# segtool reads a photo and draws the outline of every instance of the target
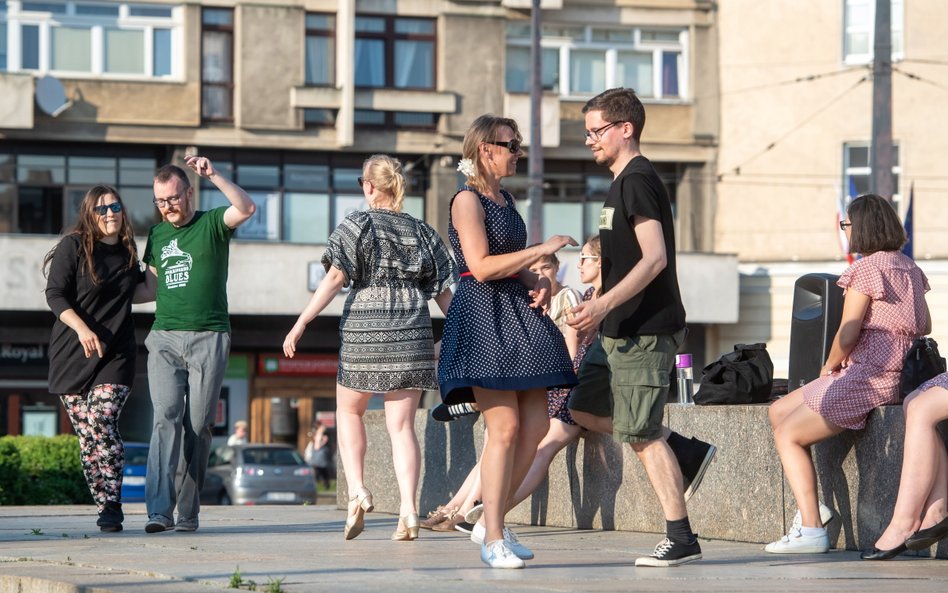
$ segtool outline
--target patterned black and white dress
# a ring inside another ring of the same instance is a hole
[[[341,346],[337,382],[345,387],[364,392],[385,392],[403,389],[436,389],[433,338],[427,302],[455,283],[456,267],[443,241],[433,228],[407,214],[380,209],[351,213],[330,236],[321,262],[327,270],[332,266],[342,271],[351,285],[340,322]]]
[[[449,220],[449,236],[461,274],[445,323],[438,367],[438,379],[443,400],[449,404],[473,400],[472,386],[496,390],[520,390],[572,386],[577,382],[563,336],[551,319],[540,310],[529,306],[532,300],[526,287],[515,277],[483,282],[466,273],[467,266],[453,221]],[[506,206],[499,205],[470,187],[466,186],[461,189],[476,193],[485,212],[485,226],[490,256],[524,250],[527,238],[525,224],[516,209],[512,196],[503,189]]]

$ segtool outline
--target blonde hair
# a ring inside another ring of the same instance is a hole
[[[522,136],[515,120],[489,114],[485,114],[475,119],[465,135],[462,147],[462,158],[471,160],[475,165],[477,173],[475,177],[467,177],[467,184],[482,192],[486,192],[490,190],[485,181],[485,172],[484,167],[479,157],[479,148],[482,143],[494,141],[499,128],[507,127],[512,130],[518,142],[522,142]]]
[[[601,257],[601,246],[600,235],[596,234],[591,236],[587,239],[585,244],[588,244],[596,256]]]
[[[401,163],[393,157],[383,154],[374,154],[364,161],[363,168],[365,179],[371,182],[379,192],[390,195],[392,203],[392,209],[400,213],[403,206],[406,182],[402,170]]]

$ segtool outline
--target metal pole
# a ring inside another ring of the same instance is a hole
[[[528,159],[529,163],[529,179],[528,192],[529,208],[528,235],[530,244],[543,241],[543,179],[544,173],[541,128],[542,73],[541,50],[540,46],[541,30],[540,0],[532,0],[531,21],[531,60],[530,113],[530,133]]]
[[[892,174],[894,163],[894,156],[892,135],[891,30],[891,0],[876,0],[875,7],[872,116],[872,123],[870,151],[870,191],[891,201],[895,189]]]

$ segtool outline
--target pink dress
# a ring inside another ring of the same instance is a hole
[[[941,373],[919,386],[918,390],[922,392],[934,387],[940,387],[948,390],[948,373]]]
[[[849,429],[862,429],[869,411],[879,406],[898,402],[900,373],[905,356],[913,340],[921,335],[927,323],[924,293],[930,289],[927,278],[913,260],[898,252],[878,252],[858,260],[843,273],[837,284],[845,290],[850,288],[868,296],[871,300],[862,322],[859,338],[849,357],[848,365],[838,373],[821,377],[803,386],[804,403],[834,425]]]

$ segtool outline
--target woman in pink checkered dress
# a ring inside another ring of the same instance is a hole
[[[863,254],[837,281],[846,291],[841,322],[829,355],[818,378],[772,404],[769,411],[776,447],[799,510],[798,518],[786,536],[766,546],[766,551],[773,553],[820,553],[829,550],[829,541],[823,526],[832,516],[827,508],[821,512],[816,487],[816,474],[808,447],[843,431],[863,428],[869,411],[879,406],[898,402],[900,373],[905,356],[914,339],[930,332],[930,317],[924,294],[929,290],[927,278],[912,260],[900,252],[906,237],[898,216],[887,200],[869,193],[854,200],[848,210],[848,219],[840,223],[849,238],[850,252]]]

